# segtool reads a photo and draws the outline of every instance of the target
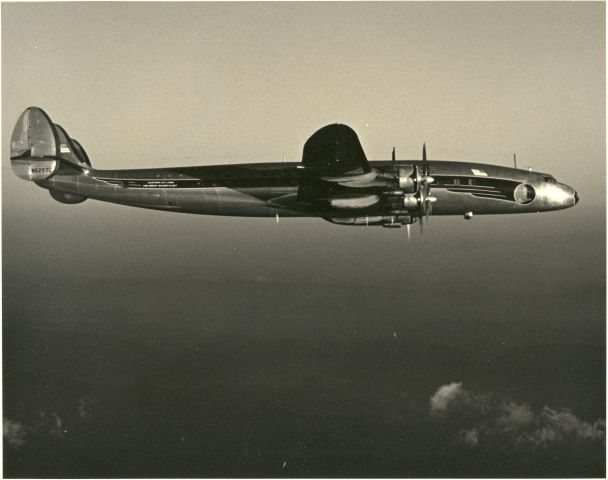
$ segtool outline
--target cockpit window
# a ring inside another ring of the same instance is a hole
[[[550,183],[556,183],[556,179],[554,177],[550,176],[545,176],[544,179],[545,182]]]

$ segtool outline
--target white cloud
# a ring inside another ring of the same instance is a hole
[[[528,441],[536,445],[541,445],[550,442],[561,441],[568,438],[574,438],[584,440],[594,440],[605,441],[605,422],[600,419],[592,423],[581,420],[567,410],[555,410],[545,406],[537,417],[537,427],[528,437]]]
[[[96,402],[94,397],[82,397],[77,400],[75,410],[64,411],[61,416],[55,411],[50,412],[39,409],[37,417],[30,417],[29,421],[25,423],[4,418],[3,421],[3,433],[5,439],[11,447],[19,448],[28,442],[29,438],[44,437],[50,436],[59,439],[64,438],[73,428],[82,426],[92,414],[89,410],[89,406]]]
[[[64,428],[62,419],[56,412],[52,412],[49,417],[49,424],[47,428],[49,428],[49,433],[54,436],[58,437],[62,437],[66,431]]]
[[[525,404],[519,404],[511,401],[501,405],[502,414],[497,419],[497,423],[504,426],[505,429],[510,430],[522,428],[531,424],[534,420],[534,415],[529,406]]]
[[[89,404],[89,401],[84,397],[78,399],[77,404],[77,413],[80,418],[83,419],[87,418],[92,416],[92,415],[88,408]]]
[[[599,419],[592,423],[580,419],[570,411],[565,409],[553,409],[547,406],[535,413],[529,405],[493,395],[472,393],[465,389],[460,381],[440,386],[430,399],[430,411],[436,421],[443,422],[442,427],[454,430],[453,437],[459,442],[471,448],[492,441],[536,447],[546,446],[551,444],[576,441],[605,442],[605,420]]]
[[[466,445],[470,447],[476,447],[479,441],[479,432],[474,428],[470,430],[460,432],[460,436],[459,440]]]
[[[431,412],[442,412],[446,410],[451,402],[463,394],[462,382],[446,384],[440,387],[431,398]]]
[[[25,444],[25,439],[27,432],[27,428],[19,422],[13,421],[3,417],[3,435],[6,440],[11,447],[19,448]]]

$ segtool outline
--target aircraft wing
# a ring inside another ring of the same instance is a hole
[[[379,201],[380,197],[370,190],[382,186],[385,182],[378,182],[376,173],[372,171],[357,135],[350,127],[342,124],[332,124],[324,127],[313,134],[304,145],[302,161],[303,171],[298,190],[298,202],[305,204],[315,210],[358,209],[370,207]]]
[[[311,136],[304,145],[302,163],[308,175],[323,177],[333,177],[345,175],[359,175],[369,173],[371,169],[357,135],[350,127],[342,124],[331,124],[320,129]]]

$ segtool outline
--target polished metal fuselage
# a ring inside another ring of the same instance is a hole
[[[260,217],[340,217],[358,215],[384,215],[391,214],[383,203],[360,209],[319,209],[297,201],[298,188],[305,171],[300,163],[264,163],[156,169],[110,170],[83,169],[62,161],[53,175],[47,179],[37,182],[40,186],[58,192],[114,203],[144,208],[197,214]],[[433,215],[461,215],[465,213],[487,214],[525,213],[563,209],[573,206],[579,198],[571,187],[557,182],[549,175],[537,172],[493,165],[451,161],[429,161],[430,175],[436,180],[431,186],[431,191],[436,200],[433,204]],[[420,164],[420,161],[370,161],[371,171],[381,176],[390,174],[396,166]],[[532,200],[524,203],[514,200],[512,192],[519,185],[531,186],[535,194]]]

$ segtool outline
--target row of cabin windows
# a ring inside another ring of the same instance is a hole
[[[453,178],[440,178],[438,183],[446,185],[478,185],[476,178],[464,177],[460,178],[457,177]]]

